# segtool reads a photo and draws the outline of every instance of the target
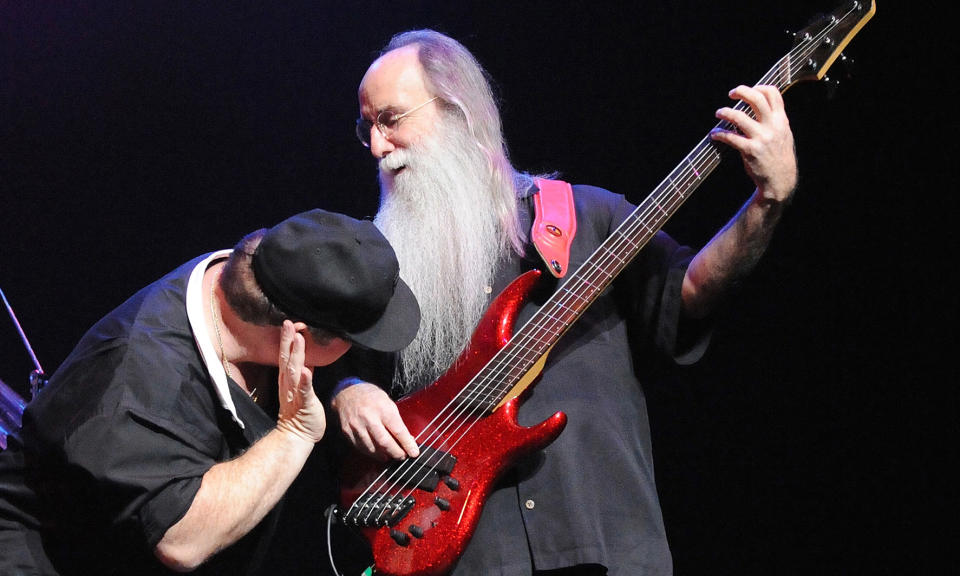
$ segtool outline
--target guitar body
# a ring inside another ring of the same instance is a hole
[[[430,444],[456,459],[451,472],[443,477],[432,491],[416,488],[403,490],[404,494],[411,493],[414,503],[400,521],[390,526],[360,527],[371,546],[376,573],[394,576],[440,575],[450,571],[469,541],[479,520],[483,504],[497,479],[521,456],[545,447],[560,434],[566,423],[566,416],[561,411],[536,426],[524,427],[516,423],[519,398],[514,397],[495,410],[480,417],[452,416],[443,428],[451,430],[449,437],[435,435]],[[497,297],[482,319],[472,338],[470,346],[451,369],[433,384],[398,401],[398,409],[411,434],[420,439],[439,413],[444,411],[470,381],[510,339],[518,312],[539,277],[539,272],[533,271],[520,276]],[[344,465],[341,475],[341,501],[346,510],[371,486],[380,484],[385,464],[354,453]],[[443,500],[442,507],[437,504],[438,498]]]

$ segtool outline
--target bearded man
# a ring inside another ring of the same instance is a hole
[[[770,86],[736,87],[730,98],[748,103],[756,118],[726,107],[715,114],[738,129],[713,132],[712,138],[737,150],[757,188],[736,216],[699,253],[682,246],[660,231],[552,350],[539,383],[520,408],[520,424],[533,425],[561,409],[569,418],[566,430],[547,448],[522,460],[502,478],[487,500],[475,532],[453,573],[482,575],[671,574],[672,564],[656,490],[645,396],[633,364],[640,355],[655,353],[682,364],[701,357],[709,339],[709,315],[730,285],[754,268],[798,182],[793,139],[779,90]],[[447,369],[470,342],[470,335],[492,297],[525,270],[545,266],[529,241],[537,188],[534,178],[513,168],[508,159],[498,111],[485,71],[463,45],[433,30],[416,30],[396,35],[367,71],[359,87],[358,136],[379,162],[381,205],[375,221],[396,250],[403,275],[420,302],[422,318],[417,338],[398,355],[352,358],[353,373],[341,373],[331,401],[345,438],[360,451],[383,459],[417,457],[420,448],[399,415],[393,398],[429,384]],[[593,186],[573,186],[577,231],[570,250],[570,269],[579,266],[635,208],[623,197]],[[521,312],[518,325],[531,315],[541,298],[534,297]]]

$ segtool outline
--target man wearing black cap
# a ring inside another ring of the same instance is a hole
[[[312,367],[330,364],[354,344],[380,351],[396,351],[410,342],[419,327],[419,307],[408,287],[400,279],[395,253],[373,224],[315,209],[246,236],[233,251],[216,252],[194,259],[147,287],[93,326],[24,413],[23,438],[28,482],[40,499],[38,538],[29,538],[22,552],[50,558],[47,570],[63,574],[149,574],[198,569],[200,573],[251,574],[276,555],[280,502],[309,461],[326,428],[325,412],[312,387]],[[303,546],[299,548],[322,558],[320,545]],[[314,516],[314,532],[324,521],[322,514]]]

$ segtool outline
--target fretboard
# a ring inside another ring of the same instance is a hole
[[[725,146],[714,142],[708,133],[654,190],[614,231],[521,328],[461,392],[460,403],[491,410],[499,404],[636,256],[720,163]],[[853,2],[823,20],[821,27],[799,34],[792,49],[775,64],[756,84],[774,85],[782,92],[802,79],[820,79],[846,43],[872,15],[875,6]],[[756,118],[750,106],[739,100],[732,108]],[[715,129],[736,131],[736,127],[726,122],[719,122]]]

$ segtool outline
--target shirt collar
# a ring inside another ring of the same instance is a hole
[[[189,277],[186,294],[187,315],[194,338],[200,351],[202,360],[213,383],[214,389],[222,407],[230,413],[233,419],[241,428],[245,427],[243,421],[239,417],[231,395],[225,370],[219,356],[213,346],[212,339],[205,320],[205,313],[203,287],[203,276],[207,269],[216,262],[226,258],[231,254],[232,250],[221,250],[208,255],[196,265]]]
[[[531,197],[540,190],[536,185],[536,180],[532,177],[524,173],[525,174],[520,175],[517,188],[517,198],[523,200]]]

